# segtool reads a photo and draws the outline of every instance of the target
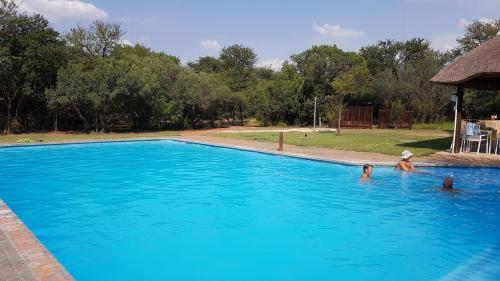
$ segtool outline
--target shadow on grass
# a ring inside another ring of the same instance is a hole
[[[402,147],[423,148],[437,150],[445,150],[449,149],[450,146],[452,141],[452,137],[445,137],[443,138],[439,138],[427,140],[418,141],[402,143],[395,145],[398,146]]]

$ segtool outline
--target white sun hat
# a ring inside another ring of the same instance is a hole
[[[414,155],[411,151],[407,150],[406,150],[402,152],[401,158],[406,160],[407,159],[413,156]]]

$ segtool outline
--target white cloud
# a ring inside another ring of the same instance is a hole
[[[460,18],[457,24],[460,27],[464,28],[473,23],[473,21],[472,20],[468,20],[464,18]],[[488,18],[482,17],[484,18],[481,18],[477,21],[484,23],[493,23],[495,20]]]
[[[322,35],[337,38],[361,37],[365,35],[364,31],[354,29],[346,28],[344,28],[339,25],[333,25],[327,24],[319,25],[315,23],[313,28],[317,32]]]
[[[221,47],[217,40],[205,40],[200,42],[202,48],[207,49],[220,49]]]
[[[437,37],[431,38],[432,46],[434,48],[441,51],[446,51],[455,48],[457,45],[456,38],[458,37],[455,35],[443,35]]]
[[[100,19],[107,19],[108,15],[106,12],[98,8],[93,4],[78,0],[23,0],[18,2],[21,10],[28,13],[38,13],[44,15],[49,21],[58,22],[62,22],[68,20],[76,21],[81,20],[86,20],[90,21]]]
[[[262,67],[269,68],[275,71],[279,71],[282,67],[282,66],[285,61],[284,59],[276,58],[272,58],[274,59],[270,59],[259,61],[257,64],[258,67]]]

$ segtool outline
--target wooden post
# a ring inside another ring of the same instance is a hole
[[[279,135],[279,144],[278,151],[283,151],[284,134],[284,133],[285,132],[280,132]]]
[[[458,86],[457,84],[457,99],[456,106],[457,114],[455,127],[454,134],[454,138],[455,142],[453,147],[454,149],[455,154],[456,153],[460,152],[461,140],[461,127],[462,113],[462,109],[464,90],[464,86],[463,84],[459,84]]]

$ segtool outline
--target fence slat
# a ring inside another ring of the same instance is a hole
[[[373,124],[373,106],[349,106],[344,109],[342,114],[341,125],[342,127],[361,128],[372,128]]]
[[[413,124],[413,120],[414,112],[412,111],[406,111],[401,113],[398,117],[392,115],[394,113],[389,110],[379,110],[378,113],[378,122],[379,128],[385,128],[389,127],[400,128],[406,128],[411,129]]]

